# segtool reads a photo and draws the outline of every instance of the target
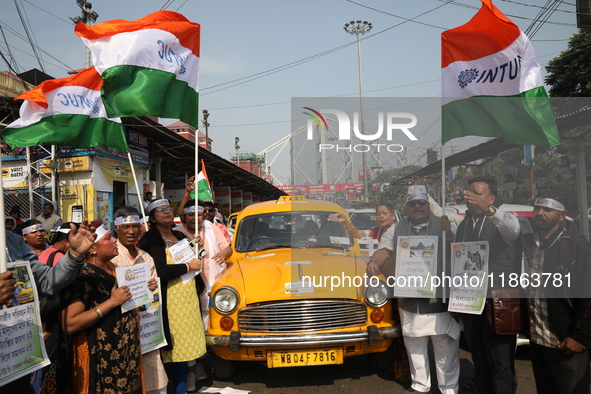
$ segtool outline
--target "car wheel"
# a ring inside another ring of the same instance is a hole
[[[376,371],[383,371],[391,368],[393,361],[393,345],[391,345],[386,351],[377,353],[371,353],[366,355],[369,366]]]
[[[228,379],[232,377],[235,371],[234,364],[231,360],[226,360],[221,358],[214,354],[213,355],[214,373],[218,379]]]

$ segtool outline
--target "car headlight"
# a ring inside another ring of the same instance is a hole
[[[379,284],[376,286],[372,286],[371,284],[366,288],[365,292],[365,296],[366,302],[370,305],[374,307],[380,307],[386,304],[388,300],[388,289],[386,285],[383,281],[379,281]]]
[[[221,314],[230,314],[237,308],[238,304],[238,295],[235,289],[228,287],[223,287],[217,290],[213,298],[213,306],[216,311]]]

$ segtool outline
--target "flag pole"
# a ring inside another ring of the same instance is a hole
[[[138,183],[132,159],[131,153],[127,152],[132,174],[135,184],[136,191],[138,196],[139,205],[138,205],[140,209],[139,210],[144,220],[144,224],[147,232],[149,229],[148,225],[148,221],[145,215],[145,211],[143,208],[143,194],[141,194]]]
[[[446,188],[445,163],[445,148],[444,150],[445,143],[442,143],[441,152],[441,163],[442,167],[441,174],[441,182],[442,186],[441,201],[442,215],[445,215],[446,197]],[[442,272],[444,272],[446,265],[446,236],[445,231],[442,230]],[[447,297],[445,286],[442,285],[442,299],[445,304],[446,302],[446,295]]]
[[[198,183],[197,185],[198,180],[199,166],[199,153],[198,149],[199,145],[199,131],[197,128],[195,131],[195,154],[194,158],[195,162],[194,183],[195,187],[195,199],[196,204],[198,204],[199,196]],[[196,224],[195,229],[195,233],[196,231],[195,237],[197,237],[198,230],[198,226]],[[207,139],[206,141],[206,147],[207,145]]]
[[[5,225],[0,225],[0,273],[7,271],[7,260],[6,237],[6,230]],[[3,224],[5,223],[5,206],[4,195],[3,180],[0,179],[0,223]],[[2,156],[3,156],[1,148],[0,149],[0,174],[2,171]]]

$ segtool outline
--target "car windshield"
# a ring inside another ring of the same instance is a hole
[[[362,230],[368,230],[379,226],[376,217],[375,212],[354,212],[351,217],[351,222],[357,229]]]
[[[278,248],[322,248],[349,249],[355,242],[345,230],[343,223],[329,221],[328,216],[337,212],[302,211],[298,212],[280,212],[264,214],[242,218],[237,229],[236,251],[240,253]]]

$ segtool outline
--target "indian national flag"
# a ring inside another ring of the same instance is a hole
[[[202,170],[198,174],[196,184],[197,193],[197,197],[198,201],[212,201],[213,199],[211,189],[205,168],[204,162],[205,161],[201,160],[201,166]],[[193,198],[195,198],[195,190],[191,193]]]
[[[456,137],[471,135],[490,137],[502,137],[507,143],[557,146],[560,141],[552,109],[543,84],[541,69],[529,40],[521,30],[492,4],[492,0],[481,0],[483,4],[477,14],[466,24],[442,33],[442,144]]]
[[[200,36],[200,25],[189,21],[181,14],[169,11],[159,11],[135,21],[115,20],[99,23],[91,27],[79,22],[75,29],[76,34],[81,37],[91,52],[94,65],[103,78],[103,98],[109,116],[127,117],[132,116],[154,116],[178,119],[198,128],[198,99]]]
[[[102,79],[94,68],[88,68],[70,77],[45,81],[32,90],[19,96],[14,100],[25,100],[20,109],[20,118],[7,126],[2,133],[2,137],[11,148],[19,148],[40,145],[59,145],[79,148],[103,145],[109,148],[128,152],[129,150],[121,120],[117,118],[107,118],[107,114],[101,98]]]

